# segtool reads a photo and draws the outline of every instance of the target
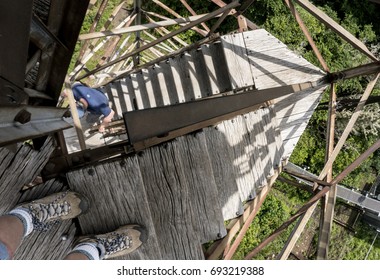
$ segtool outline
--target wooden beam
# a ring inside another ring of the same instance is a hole
[[[355,48],[360,51],[374,61],[378,61],[375,55],[370,52],[364,43],[363,43],[353,35],[336,22],[326,14],[311,3],[306,0],[293,0],[296,2],[302,7],[332,30],[349,43]]]
[[[65,84],[65,88],[67,97],[69,101],[70,111],[71,109],[71,115],[74,122],[74,126],[77,133],[77,135],[81,150],[85,150],[86,149],[86,145],[80,120],[77,109],[76,104],[72,90],[71,84],[68,77],[66,77]]]
[[[104,69],[123,60],[147,49],[158,44],[183,32],[201,23],[213,18],[222,13],[226,10],[230,9],[239,5],[238,1],[235,1],[224,7],[210,13],[176,30],[171,33],[164,36],[156,40],[151,43],[144,46],[128,54],[108,63],[101,67],[91,71],[83,76],[76,80],[80,80]]]
[[[208,37],[215,33],[216,29],[218,28],[228,15],[230,11],[231,10],[226,10],[213,26],[211,28],[208,34],[207,33],[207,37]]]

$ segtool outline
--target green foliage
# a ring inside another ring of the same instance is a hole
[[[234,259],[242,259],[254,248],[277,228],[290,216],[290,209],[285,203],[283,199],[278,199],[284,195],[276,191],[276,193],[269,193],[253,222],[243,239],[237,251],[234,256]],[[273,258],[272,253],[281,250],[282,242],[276,241],[262,251],[257,257],[260,259]]]

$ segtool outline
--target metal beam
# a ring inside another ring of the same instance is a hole
[[[321,87],[325,85],[320,85],[316,82],[309,82],[307,83],[297,84],[261,90],[254,90],[239,94],[235,94],[219,97],[213,97],[174,105],[127,112],[123,114],[126,125],[129,140],[132,144],[147,139],[155,137],[161,137],[166,135],[173,131],[205,121],[212,119],[254,106],[261,104],[280,97],[314,87]]]
[[[375,62],[348,69],[332,73],[329,73],[326,77],[327,81],[331,83],[335,83],[341,80],[353,78],[360,76],[362,76],[380,73],[380,62],[378,61],[379,62]]]
[[[329,187],[325,187],[315,195],[290,218],[285,222],[269,236],[264,240],[251,252],[245,257],[246,261],[251,259],[267,245],[280,235],[284,230],[294,222],[311,207],[319,201],[319,199],[327,193],[329,189]]]
[[[252,206],[253,206],[253,210],[252,211],[245,222],[243,226],[240,230],[233,243],[230,247],[227,253],[224,258],[226,260],[231,260],[237,249],[257,214],[261,207],[265,199],[272,187],[281,171],[281,167],[278,169],[276,169],[274,175],[272,176],[267,184],[261,191],[255,199]]]
[[[313,50],[324,70],[324,71],[329,72],[329,69],[326,62],[325,61],[316,45],[310,33],[296,9],[291,0],[284,0],[286,4],[295,18]]]
[[[250,19],[245,18],[247,23],[248,27],[253,30],[258,29],[260,29],[259,28],[256,24],[249,20]],[[212,2],[213,2],[220,7],[223,7],[227,5],[224,1],[220,0],[212,0]],[[230,14],[237,18],[238,16],[242,16],[234,9],[233,8],[230,12]]]
[[[25,77],[25,69],[28,57],[29,39],[33,2],[29,0],[22,0],[18,1],[0,1],[0,16],[1,20],[0,29],[1,38],[0,49],[0,78],[7,80],[12,84],[20,89],[24,89]],[[18,63],[14,63],[16,59]]]
[[[337,185],[332,185],[329,191],[326,196],[322,198],[322,203],[320,219],[319,237],[318,244],[317,259],[328,259],[328,250],[329,242],[334,216],[334,211],[336,199],[337,189]],[[329,109],[328,116],[327,135],[326,148],[325,163],[327,163],[329,158],[330,158],[334,149],[334,143],[336,112],[336,95],[335,84],[331,84],[330,88],[330,92]],[[326,176],[326,181],[331,183],[332,177],[332,165],[328,170]]]
[[[181,2],[192,15],[195,16],[197,15],[195,11],[192,8],[187,2],[186,0],[180,0]],[[210,30],[206,24],[205,23],[201,23],[202,27],[208,32],[210,32]]]
[[[367,85],[367,87],[355,111],[340,138],[338,142],[325,165],[318,178],[319,180],[323,180],[326,176],[329,169],[331,169],[332,165],[344,144],[346,140],[362,110],[368,97],[376,83],[379,77],[377,74],[377,77]],[[287,258],[298,239],[306,224],[310,218],[316,207],[317,203],[313,205],[308,209],[298,222],[290,236],[280,255],[280,259],[287,259]]]
[[[148,44],[143,46],[140,48],[133,51],[132,52],[106,64],[101,67],[91,71],[88,73],[78,78],[77,80],[80,80],[86,77],[93,75],[93,74],[109,67],[117,63],[135,55],[138,53],[150,48],[163,41],[173,37],[189,29],[194,26],[213,18],[222,13],[226,10],[230,9],[239,5],[238,1],[235,1],[224,7],[210,13],[191,23],[176,30],[171,33],[164,36]]]
[[[19,142],[39,137],[71,127],[71,125],[64,121],[62,118],[67,110],[65,109],[58,109],[54,107],[34,107],[25,105],[23,106],[0,106],[0,119],[2,123],[0,133],[0,147]]]
[[[311,14],[318,19],[328,27],[334,31],[341,37],[349,43],[355,48],[357,49],[374,61],[378,61],[375,55],[370,52],[364,43],[363,43],[353,35],[336,22],[326,14],[311,3],[306,0],[293,0],[297,3]]]

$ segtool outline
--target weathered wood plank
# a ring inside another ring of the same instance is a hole
[[[113,84],[108,84],[105,88],[106,92],[106,96],[107,96],[112,109],[114,110],[115,114],[114,118],[117,119],[122,118],[122,114],[123,112],[120,101],[118,92],[115,83],[111,83]]]
[[[248,145],[246,151],[246,153],[250,160],[255,180],[252,184],[254,187],[250,199],[255,198],[258,188],[263,186],[266,184],[265,163],[265,141],[263,133],[262,121],[259,114],[258,110],[245,115],[244,116],[247,129]]]
[[[163,97],[161,93],[161,89],[158,78],[158,73],[156,67],[157,66],[153,66],[148,68],[148,72],[149,80],[151,81],[151,85],[152,86],[148,87],[147,86],[148,94],[152,100],[153,98],[155,101],[156,106],[159,107],[164,106],[164,101]]]
[[[1,160],[0,171],[0,195],[2,203],[0,205],[0,213],[3,213],[13,208],[19,199],[20,195],[20,191],[24,185],[29,183],[37,177],[48,161],[50,156],[54,150],[53,139],[49,137],[43,146],[39,151],[34,150],[26,144],[18,146],[17,152],[13,154],[13,153],[5,148],[3,148],[1,153],[5,158]]]
[[[225,221],[236,217],[243,213],[243,207],[233,169],[233,160],[224,134],[218,129],[223,127],[223,124],[219,124],[213,128],[208,128],[204,129],[206,141],[208,148],[208,152],[214,176],[214,179],[218,188],[220,205],[222,206],[222,212]]]
[[[268,142],[268,147],[272,163],[273,168],[276,169],[280,166],[281,163],[283,150],[282,145],[282,140],[281,136],[280,131],[278,128],[278,124],[276,115],[274,109],[273,105],[270,106],[266,108],[266,112],[264,115],[264,119],[266,123],[270,128],[268,129],[268,133],[266,133],[266,137]]]
[[[134,90],[136,101],[137,107],[139,110],[144,109],[149,107],[149,100],[147,97],[147,93],[145,83],[142,75],[140,71],[139,73],[135,73],[130,75],[131,77],[132,83]]]
[[[191,82],[189,84],[185,84],[185,88],[190,89],[187,91],[185,91],[186,99],[194,100],[202,97],[202,94],[206,92],[204,92],[204,88],[201,84],[207,72],[202,69],[206,69],[204,65],[204,59],[202,53],[197,50],[193,50],[183,56],[185,59],[188,71],[189,78]],[[186,95],[189,94],[189,96]]]
[[[146,243],[138,250],[130,255],[122,257],[122,259],[161,259],[160,247],[158,245],[155,230],[140,171],[136,157],[130,157],[124,159],[111,162],[102,163],[92,167],[91,166],[67,173],[67,177],[70,188],[83,194],[89,199],[91,207],[89,212],[79,217],[79,222],[84,234],[101,233],[112,231],[123,225],[134,223],[147,227],[149,237]]]
[[[147,69],[142,69],[142,74],[144,82],[145,82],[146,92],[149,103],[148,107],[151,108],[157,107],[156,101],[154,96],[153,89],[152,81],[150,77],[149,70]]]
[[[254,185],[258,177],[254,170],[252,161],[249,153],[246,153],[253,147],[250,147],[250,141],[244,117],[238,116],[233,119],[222,123],[223,125],[220,130],[223,132],[230,149],[232,153],[233,164],[233,168],[240,195],[242,200],[243,201],[251,199],[254,191]]]
[[[250,67],[244,40],[244,33],[239,33],[223,36],[221,38],[221,42],[223,47],[227,65],[228,72],[232,86],[232,89],[241,88],[254,85],[253,76]]]
[[[14,259],[19,260],[61,260],[66,256],[73,246],[76,233],[76,228],[73,220],[68,220],[56,225],[46,232],[42,232],[34,231],[27,237],[23,241],[21,245],[16,252]],[[20,198],[18,203],[23,203],[45,197],[45,196],[67,190],[67,185],[58,179],[54,179],[24,192]]]
[[[124,95],[129,93],[128,92],[124,93],[122,83],[121,85],[121,81],[117,81],[113,83],[113,84],[116,90],[120,106],[121,113],[129,111],[128,110],[128,109],[125,97],[127,97]]]
[[[317,90],[314,89],[310,89],[283,97],[281,98],[275,99],[274,104],[274,108],[276,112],[276,116],[278,120],[283,119],[282,118],[300,113],[313,112],[319,102],[323,92],[326,88],[322,88]],[[280,121],[279,121],[279,125],[282,125]]]
[[[218,94],[227,91],[231,89],[231,83],[229,80],[229,76],[226,62],[225,58],[222,44],[218,43],[212,43],[214,44],[202,45],[201,48],[203,54],[210,86],[211,86],[211,94]]]
[[[258,52],[266,51],[276,49],[283,48],[287,46],[264,29],[256,29],[258,30],[247,31],[249,32],[244,32],[244,39],[247,50],[252,50]]]
[[[179,103],[180,98],[177,92],[176,86],[173,75],[172,68],[169,61],[168,60],[166,61],[161,61],[159,65],[161,69],[165,84],[166,85],[167,95],[169,99],[169,104],[171,105]]]
[[[181,55],[170,58],[169,57],[169,62],[172,69],[173,77],[178,98],[180,103],[188,101],[191,101],[191,99],[193,95],[193,89],[192,89],[190,77],[188,71],[186,58],[182,55]]]
[[[135,107],[135,96],[131,78],[130,76],[123,79],[120,81],[121,85],[121,89],[124,95],[124,99],[126,104],[127,110],[128,111],[132,111],[138,109],[136,108]]]
[[[159,245],[161,249],[163,259],[203,259],[204,257],[201,247],[201,243],[193,227],[192,214],[190,205],[189,188],[185,175],[185,170],[175,151],[178,150],[178,143],[171,142],[164,145],[151,148],[144,151],[143,155],[138,158],[142,176],[146,191],[152,216],[156,231]]]
[[[163,103],[164,106],[169,105],[171,104],[171,100],[169,94],[168,89],[165,78],[164,69],[162,64],[160,64],[155,66],[155,70],[157,74],[158,86],[159,84],[160,91],[159,91],[162,97]]]
[[[227,233],[225,227],[219,200],[219,193],[214,178],[213,172],[207,150],[206,139],[203,131],[195,134],[177,138],[178,146],[177,156],[182,161],[185,172],[185,176],[189,184],[190,189],[189,194],[191,202],[192,211],[194,215],[195,228],[202,244],[224,237]]]
[[[316,81],[324,76],[314,69],[308,66],[300,66],[300,67],[292,69],[285,70],[280,72],[272,72],[267,68],[260,68],[259,74],[256,70],[252,70],[254,76],[255,86],[258,89],[263,89],[270,88],[299,83],[307,81]]]

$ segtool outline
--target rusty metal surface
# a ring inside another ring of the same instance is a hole
[[[313,87],[317,87],[317,83],[305,83],[262,90],[249,91],[244,93],[200,100],[170,106],[153,108],[128,112],[123,114],[129,140],[132,144],[153,137],[164,137],[170,132],[185,127],[193,125],[197,123],[211,119],[263,103],[285,95],[301,91]]]
[[[4,146],[22,141],[31,139],[45,135],[71,127],[71,125],[64,121],[62,117],[67,110],[65,109],[61,109],[45,107],[19,106],[0,106],[0,146]]]
[[[27,60],[29,41],[29,36],[32,13],[32,5],[33,1],[27,0],[23,0],[15,1],[7,0],[5,1],[0,1],[0,16],[1,20],[0,29],[0,77],[4,78],[20,88],[24,88],[25,70]]]

